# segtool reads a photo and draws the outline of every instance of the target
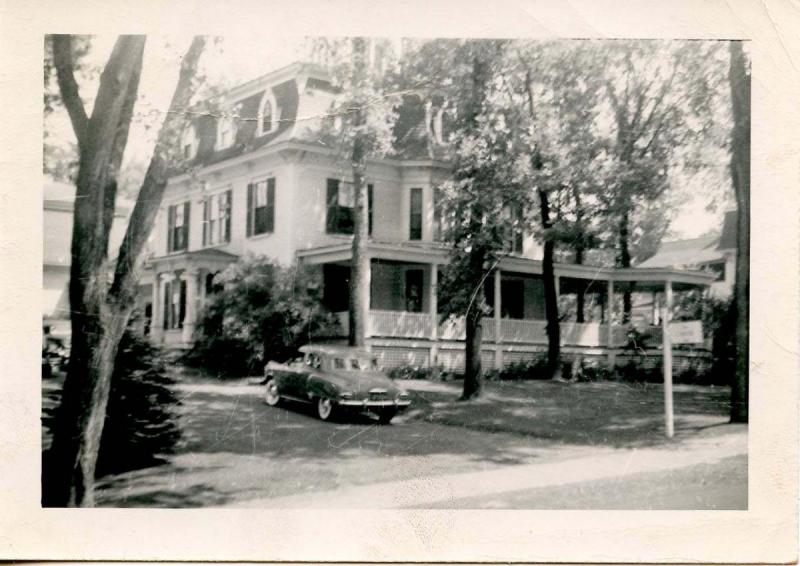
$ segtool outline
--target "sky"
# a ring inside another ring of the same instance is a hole
[[[257,36],[239,35],[220,38],[210,43],[201,60],[201,71],[207,79],[207,84],[230,88],[302,59],[308,51],[308,41],[302,37],[281,36],[273,34],[262,34]],[[123,167],[132,161],[148,161],[153,148],[157,130],[152,124],[159,124],[169,103],[176,82],[181,57],[188,47],[192,36],[148,36],[136,110],[140,118],[132,124]],[[719,182],[713,175],[707,178],[681,181],[687,184],[681,192],[685,195],[670,227],[669,240],[696,237],[721,227],[722,216],[728,205],[724,203],[713,211],[708,211],[709,199],[705,196],[708,192],[690,184]],[[59,109],[46,121],[45,126],[55,142],[75,141],[65,110]],[[117,36],[95,36],[86,61],[100,70],[107,60]],[[92,101],[90,95],[97,90],[97,82],[81,84],[81,94],[90,113]],[[727,161],[718,165],[727,172]]]

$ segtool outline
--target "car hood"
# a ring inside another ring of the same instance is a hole
[[[370,389],[377,388],[385,389],[391,393],[398,393],[400,389],[395,383],[381,372],[363,371],[329,371],[322,375],[319,379],[327,380],[343,390],[352,391],[356,393],[369,391]]]

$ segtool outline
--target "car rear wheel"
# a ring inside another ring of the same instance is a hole
[[[335,409],[333,401],[328,398],[319,398],[317,402],[317,413],[319,418],[324,421],[329,421],[333,419],[334,415]]]
[[[267,379],[265,386],[265,392],[264,399],[266,404],[270,406],[275,406],[279,403],[280,399],[278,390],[277,385],[274,378],[271,377]]]
[[[389,424],[391,420],[395,417],[397,413],[397,409],[387,409],[382,411],[378,415],[378,419],[380,424]]]

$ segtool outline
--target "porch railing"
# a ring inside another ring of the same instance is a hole
[[[428,339],[432,337],[433,323],[429,314],[401,311],[370,310],[369,336],[388,338]],[[607,324],[593,323],[562,322],[560,327],[562,346],[607,347],[609,328]],[[502,341],[510,344],[519,343],[547,344],[546,321],[540,320],[512,319],[501,319],[500,326]],[[451,340],[456,341],[465,339],[465,327],[463,317],[453,317],[439,324],[437,335],[440,340]],[[620,347],[627,343],[628,326],[612,325],[613,347]],[[486,342],[495,342],[495,320],[489,316],[482,320],[483,338]],[[645,345],[652,347],[660,343],[661,331],[659,327],[647,327],[644,331],[647,337]],[[339,312],[334,314],[339,321],[343,336],[348,334],[348,312]]]

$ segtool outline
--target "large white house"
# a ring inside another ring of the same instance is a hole
[[[336,93],[324,72],[311,64],[293,64],[235,88],[224,96],[221,111],[200,115],[186,131],[181,141],[186,168],[170,178],[153,237],[154,249],[148,264],[150,280],[143,287],[145,302],[152,304],[152,338],[172,348],[191,344],[199,310],[216,274],[245,253],[262,254],[287,265],[296,262],[317,266],[323,275],[325,304],[346,322],[352,226],[352,182],[348,158],[321,131]],[[391,157],[369,161],[366,174],[370,198],[371,313],[368,326],[369,344],[390,365],[405,363],[457,367],[463,364],[463,327],[457,319],[440,324],[438,319],[437,284],[440,269],[448,262],[448,249],[439,242],[436,186],[450,174],[441,143],[441,118],[410,97],[403,106],[395,132],[399,147]],[[484,324],[485,364],[497,366],[532,356],[546,344],[540,246],[531,235],[518,234],[488,282],[488,299],[495,312]],[[626,336],[624,327],[615,325],[615,289],[635,283],[637,291],[660,292],[669,284],[674,290],[710,285],[713,275],[668,268],[616,269],[560,264],[556,270],[561,295],[584,294],[587,305],[585,323],[565,321],[561,326],[564,350],[613,357]]]

